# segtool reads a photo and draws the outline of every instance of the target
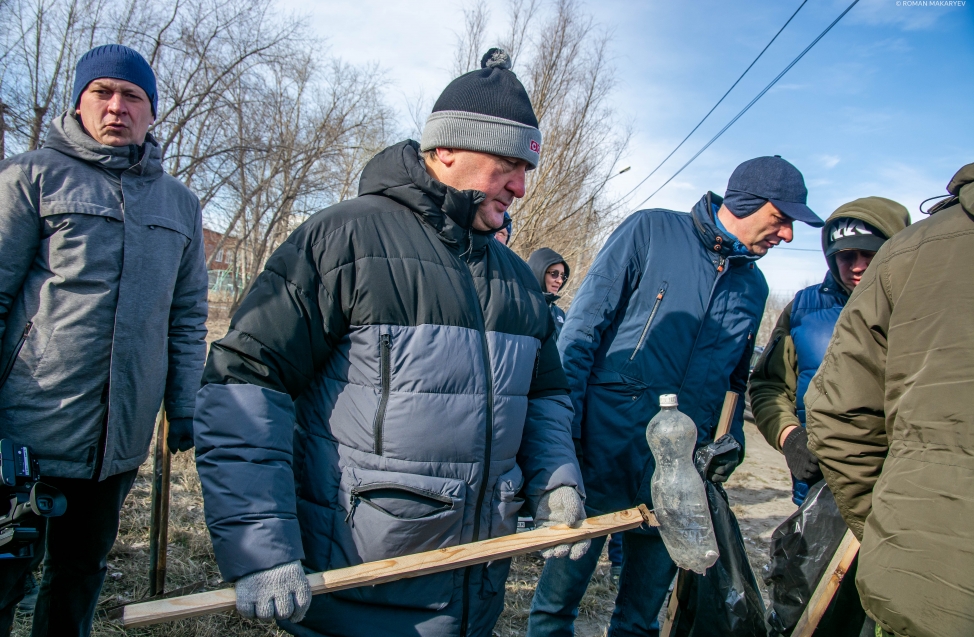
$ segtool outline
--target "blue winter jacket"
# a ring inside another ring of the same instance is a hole
[[[835,280],[830,271],[822,283],[811,286],[799,291],[794,298],[790,315],[790,333],[795,347],[798,369],[798,379],[796,395],[797,415],[802,426],[805,426],[805,411],[804,396],[814,375],[822,362],[837,320],[849,297],[848,293]],[[793,490],[793,502],[799,506],[803,503],[811,485],[792,476]]]
[[[571,305],[557,346],[568,378],[574,410],[573,436],[581,439],[583,455],[581,466],[587,494],[587,506],[593,513],[614,511],[650,501],[649,482],[654,466],[645,436],[646,423],[657,413],[659,394],[678,393],[680,409],[698,425],[698,446],[711,442],[726,390],[744,393],[754,341],[768,293],[765,278],[755,264],[756,256],[732,255],[733,238],[716,228],[711,210],[723,200],[712,192],[704,196],[690,214],[660,209],[638,211],[625,220],[613,233],[599,253]],[[743,447],[743,404],[740,400],[730,431]]]
[[[798,368],[798,383],[796,395],[797,416],[804,427],[805,421],[804,396],[812,379],[823,359],[839,315],[849,297],[848,293],[836,283],[830,271],[821,284],[810,286],[798,292],[793,300],[790,318],[790,332],[795,345]]]

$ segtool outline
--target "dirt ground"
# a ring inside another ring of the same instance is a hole
[[[747,457],[728,483],[727,490],[744,534],[752,565],[760,581],[760,568],[766,563],[771,532],[795,507],[790,503],[788,472],[782,456],[765,443],[752,424],[747,423]],[[167,590],[193,585],[208,588],[217,588],[223,585],[213,557],[211,543],[205,526],[200,485],[192,454],[180,453],[173,459],[172,474]],[[151,458],[141,469],[133,490],[123,506],[119,537],[109,557],[108,574],[99,605],[101,612],[143,598],[148,590],[148,549],[151,466]],[[96,618],[93,636],[126,635],[164,637],[213,637],[227,635],[246,637],[286,635],[270,624],[244,620],[231,613],[183,621],[150,628],[125,631],[116,622],[104,617]],[[529,556],[515,559],[507,585],[506,607],[493,633],[498,637],[512,637],[524,634],[529,606],[542,564],[540,559]],[[597,637],[603,635],[613,608],[616,591],[609,574],[609,564],[604,553],[582,604],[576,627],[577,637]],[[16,637],[28,637],[30,619],[19,615],[12,634]],[[211,327],[211,336],[220,337],[226,332],[224,321]]]

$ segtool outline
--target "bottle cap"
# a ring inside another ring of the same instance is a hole
[[[659,403],[661,408],[674,407],[678,406],[677,394],[664,394],[659,396]]]

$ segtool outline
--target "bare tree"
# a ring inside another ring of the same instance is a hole
[[[615,74],[608,55],[609,35],[581,10],[577,0],[558,0],[546,11],[537,0],[511,0],[506,32],[494,41],[509,52],[516,64],[513,70],[519,75],[532,101],[544,139],[539,166],[528,174],[526,195],[510,208],[515,230],[510,246],[524,257],[539,247],[552,247],[570,262],[573,274],[565,293],[570,296],[582,279],[604,235],[606,221],[621,203],[608,197],[605,184],[618,172],[617,163],[629,143],[630,127],[619,120],[609,101],[615,85]],[[471,54],[475,45],[483,49],[486,9],[482,3],[465,12],[466,29],[458,41],[457,61],[466,60],[467,69],[480,65]]]
[[[356,179],[365,163],[387,143],[388,110],[377,98],[381,76],[375,68],[361,71],[337,62],[332,63],[322,84],[315,84],[317,72],[310,57],[290,59],[277,65],[271,81],[251,85],[238,96],[235,116],[239,151],[234,156],[233,178],[227,184],[234,196],[227,198],[232,204],[225,238],[234,233],[235,260],[239,279],[231,310],[235,308],[270,254],[300,222],[317,209],[355,194]]]
[[[68,103],[73,86],[73,71],[76,58],[88,48],[104,10],[102,0],[6,0],[0,13],[0,115],[2,122],[0,129],[0,159],[4,156],[8,148],[34,150],[40,146],[43,133],[50,121]]]
[[[479,63],[484,51],[483,43],[488,25],[489,19],[489,12],[486,0],[480,0],[463,10],[464,16],[464,30],[462,34],[458,35],[452,71],[454,77],[458,76],[479,67]]]
[[[162,148],[167,171],[185,182],[200,198],[206,223],[224,233],[209,260],[219,253],[230,253],[232,289],[228,304],[234,308],[272,251],[313,210],[355,194],[355,179],[366,161],[388,142],[390,113],[382,98],[383,74],[375,67],[358,69],[320,55],[321,43],[306,35],[298,18],[277,15],[273,0],[161,0],[152,4],[131,0],[0,0],[0,153],[38,148],[53,118],[69,106],[77,56],[97,44],[118,42],[138,49],[155,69],[158,89],[157,117],[150,131]]]

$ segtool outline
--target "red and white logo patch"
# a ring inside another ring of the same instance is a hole
[[[540,143],[535,140],[531,140],[529,146],[531,151],[536,153],[540,153],[541,148]]]

